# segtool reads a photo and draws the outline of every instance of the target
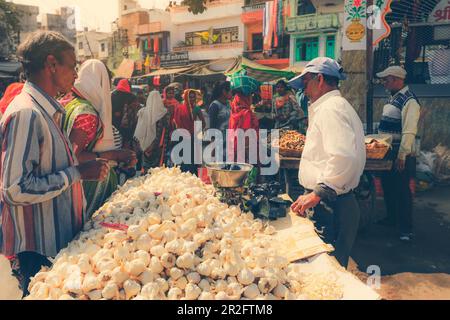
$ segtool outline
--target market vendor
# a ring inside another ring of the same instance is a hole
[[[346,99],[342,97],[339,88],[339,81],[346,78],[342,68],[334,59],[320,57],[310,61],[300,76],[296,77],[292,81],[300,81],[304,87],[305,93],[312,103],[309,108],[309,126],[299,171],[299,182],[306,190],[305,195],[299,197],[292,206],[292,210],[305,218],[307,209],[313,209],[316,228],[321,231],[325,242],[332,244],[335,248],[334,255],[339,263],[346,268],[358,228],[360,216],[360,210],[353,191],[357,187],[364,169],[366,157],[363,126],[355,110]]]
[[[276,93],[273,98],[273,103],[275,107],[275,128],[281,128],[284,126],[289,125],[292,119],[297,118],[303,118],[304,114],[299,105],[295,96],[290,89],[288,85],[283,79],[277,82],[275,89],[276,89]]]
[[[392,94],[384,107],[382,116],[379,127],[379,133],[388,134],[393,135],[393,146],[394,156],[396,160],[395,164],[391,171],[382,173],[381,179],[387,213],[387,217],[384,223],[391,225],[397,225],[400,233],[400,240],[407,241],[411,240],[412,232],[412,195],[409,185],[410,179],[414,176],[416,164],[415,149],[415,140],[418,128],[418,124],[420,116],[420,105],[418,99],[405,83],[406,72],[401,66],[392,66],[376,75],[383,80],[384,87]]]
[[[36,274],[43,265],[52,265],[46,257],[55,257],[81,230],[87,219],[84,207],[84,198],[81,180],[104,180],[110,170],[105,160],[92,160],[79,165],[68,138],[62,131],[65,109],[54,99],[58,94],[70,91],[77,77],[75,49],[60,33],[39,31],[29,36],[19,47],[18,55],[28,79],[21,92],[10,104],[0,122],[2,144],[0,170],[1,223],[0,242],[1,253],[9,257],[15,274],[25,295],[27,291],[30,278]]]

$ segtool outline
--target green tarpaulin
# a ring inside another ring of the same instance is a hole
[[[244,70],[246,71],[246,75],[256,79],[261,82],[272,82],[284,78],[288,80],[292,78],[296,75],[294,72],[282,70],[277,69],[262,65],[250,60],[243,57],[239,57],[235,65],[225,72],[226,76],[230,76],[236,73],[240,73]]]

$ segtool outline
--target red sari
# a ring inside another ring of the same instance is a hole
[[[231,103],[231,114],[229,122],[229,137],[228,135],[229,145],[234,145],[234,150],[228,150],[230,157],[234,154],[234,161],[237,157],[236,153],[237,149],[237,137],[235,137],[235,130],[240,129],[245,130],[252,129],[256,130],[256,134],[258,135],[259,127],[259,122],[257,118],[251,109],[252,99],[251,101],[251,96],[246,96],[238,92],[233,99]],[[249,143],[247,140],[245,145],[247,150],[249,147]],[[246,159],[249,157],[246,155]]]

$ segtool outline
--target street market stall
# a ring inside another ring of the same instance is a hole
[[[254,218],[252,214],[243,212],[237,207],[220,202],[213,186],[204,184],[200,179],[178,169],[156,168],[148,175],[131,180],[113,195],[109,201],[98,211],[79,236],[59,253],[50,269],[43,269],[31,280],[29,299],[80,299],[89,300],[190,299],[218,300],[239,299],[380,299],[376,293],[337,265],[326,253],[332,248],[322,243],[309,221],[289,215],[270,224]],[[282,244],[287,245],[293,251],[277,252]]]
[[[363,228],[373,222],[377,219],[375,209],[376,188],[375,188],[373,176],[382,172],[391,170],[394,162],[392,158],[393,155],[391,151],[392,137],[389,135],[368,135],[365,140],[366,144],[366,152],[367,156],[364,174],[361,179],[360,184],[355,191],[361,210],[362,214],[359,227]],[[279,146],[279,156],[280,179],[285,185],[286,192],[291,195],[297,196],[300,190],[298,190],[299,184],[297,178],[303,149],[306,137],[303,135],[293,130],[286,130],[281,132],[279,141],[277,142]]]

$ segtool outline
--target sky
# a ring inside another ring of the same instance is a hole
[[[118,17],[118,7],[117,0],[45,0],[47,1],[39,0],[12,0],[11,2],[22,4],[40,6],[40,13],[55,13],[56,10],[64,6],[79,6],[80,11],[81,26],[100,31],[109,32],[111,28],[111,23]],[[137,0],[143,8],[165,8],[168,4],[170,0]]]

